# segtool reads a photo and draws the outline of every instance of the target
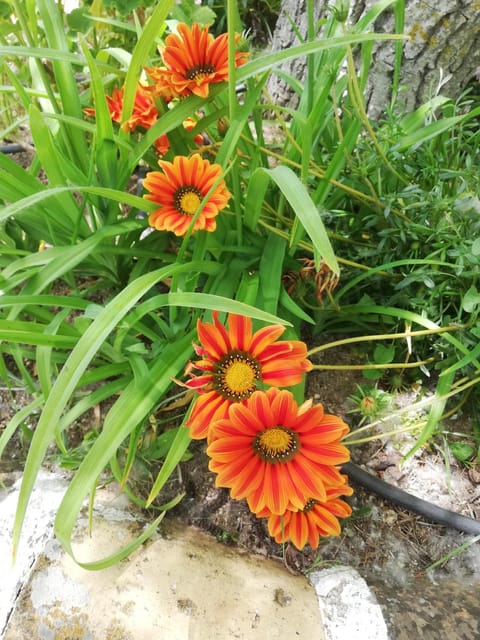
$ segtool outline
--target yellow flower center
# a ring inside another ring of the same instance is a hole
[[[259,363],[247,353],[239,351],[235,351],[229,353],[225,356],[216,364],[215,369],[216,387],[223,397],[232,401],[240,401],[246,399],[254,392],[257,387],[257,383],[261,378],[261,369]]]
[[[185,72],[185,78],[189,80],[197,80],[197,82],[202,80],[208,75],[215,73],[216,69],[213,65],[205,64],[200,64],[192,67]]]
[[[224,381],[229,388],[238,393],[244,393],[249,389],[250,389],[255,380],[255,372],[251,366],[245,362],[239,361],[231,364],[224,373]]]
[[[196,212],[202,199],[202,194],[196,187],[190,186],[183,186],[177,190],[174,196],[174,203],[176,208],[181,214],[193,216]]]
[[[277,426],[259,433],[255,438],[253,445],[253,449],[262,461],[272,463],[286,462],[292,459],[299,449],[300,443],[296,433],[282,426]]]

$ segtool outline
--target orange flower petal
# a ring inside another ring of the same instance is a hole
[[[339,535],[341,530],[338,517],[344,518],[351,515],[351,507],[341,499],[328,497],[324,502],[308,501],[304,508],[296,511],[288,510],[283,514],[263,514],[268,516],[268,527],[270,535],[279,543],[290,541],[299,549],[303,549],[307,541],[314,550],[318,547],[320,536],[334,536]],[[350,495],[351,491],[350,487],[345,486],[340,491],[341,495]]]
[[[265,356],[264,352],[266,348],[276,341],[278,337],[284,333],[285,327],[278,325],[272,325],[260,329],[255,333],[251,341],[250,348],[251,353],[256,357],[260,357],[264,358]]]
[[[204,98],[208,97],[210,84],[224,81],[228,79],[228,34],[222,34],[216,38],[209,34],[207,25],[202,28],[195,22],[190,29],[185,23],[178,23],[176,34],[170,34],[165,40],[165,45],[161,51],[165,68],[156,72],[149,70],[149,74],[156,83],[156,89],[161,94],[170,90],[180,95],[195,94]],[[239,66],[248,60],[248,52],[235,52],[235,65]]]
[[[249,349],[252,336],[252,321],[250,317],[234,314],[229,314],[228,321],[229,334],[231,337],[231,349],[238,349],[242,351]]]
[[[200,392],[215,390],[216,395],[223,398],[230,406],[245,402],[262,383],[274,386],[283,386],[299,383],[310,364],[306,357],[306,345],[298,341],[284,341],[280,343],[277,360],[273,359],[271,351],[267,364],[263,359],[263,355],[283,331],[283,327],[275,325],[261,329],[252,335],[252,323],[250,318],[234,314],[229,314],[226,326],[218,320],[218,312],[213,312],[213,324],[198,320],[197,329],[200,345],[194,345],[195,352],[201,358],[189,364],[185,372],[192,378],[183,384]],[[271,421],[270,401],[266,403],[261,396],[254,401],[260,403],[251,410],[265,423],[268,414]],[[280,397],[281,415],[282,419],[292,419],[300,411],[296,404],[293,409],[286,397]],[[149,216],[150,224],[163,228],[167,225],[159,209]],[[234,419],[251,425],[255,422],[250,415],[245,418],[233,412]],[[295,417],[301,426],[306,418]],[[173,221],[168,219],[168,223],[173,225]],[[196,368],[200,373],[194,374]]]
[[[189,417],[185,424],[190,430],[190,435],[192,439],[201,439],[207,437],[210,425],[213,420],[224,418],[228,410],[228,402],[226,401],[214,391],[201,394],[196,400]]]

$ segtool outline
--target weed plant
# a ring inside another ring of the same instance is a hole
[[[212,311],[250,316],[259,328],[265,322],[285,325],[287,339],[298,339],[305,323],[317,331],[350,335],[345,341],[392,345],[389,360],[361,365],[367,370],[422,368],[438,373],[429,416],[415,448],[422,446],[436,429],[449,398],[462,399],[478,381],[480,286],[478,282],[478,126],[480,108],[471,93],[454,102],[438,95],[409,115],[400,113],[394,100],[383,122],[369,123],[363,101],[374,42],[389,39],[401,54],[403,1],[380,0],[354,25],[347,25],[342,2],[318,26],[310,19],[307,40],[286,51],[256,54],[236,68],[234,55],[239,22],[238,3],[228,0],[223,16],[228,36],[228,81],[210,85],[207,97],[193,94],[171,104],[157,101],[158,117],[150,126],[131,131],[113,122],[108,98],[123,85],[122,123],[132,116],[139,79],[146,82],[145,70],[161,63],[158,50],[179,19],[211,23],[214,4],[195,14],[192,2],[174,6],[173,0],[148,5],[105,3],[104,13],[87,4],[68,16],[54,0],[27,3],[11,0],[11,13],[0,18],[1,105],[14,104],[2,121],[2,139],[27,121],[34,151],[27,167],[0,153],[0,289],[0,374],[7,388],[21,383],[32,396],[31,404],[17,414],[0,436],[0,454],[29,415],[42,408],[28,451],[14,531],[16,545],[36,476],[53,443],[74,473],[54,523],[56,534],[72,556],[71,535],[86,495],[93,501],[99,477],[112,477],[140,506],[154,506],[160,515],[137,541],[109,557],[83,566],[99,569],[121,559],[151,534],[166,511],[182,497],[160,506],[161,490],[188,449],[190,432],[185,427],[151,428],[158,409],[173,401],[171,396],[193,353],[196,322]],[[139,177],[158,169],[155,141],[166,134],[170,143],[163,160],[196,153],[218,165],[232,199],[217,217],[215,231],[192,231],[202,205],[192,217],[192,226],[183,237],[149,228],[148,217],[158,206],[145,198]],[[264,88],[266,81],[283,60],[307,55],[306,82],[288,78],[301,100],[294,112],[274,105]],[[130,475],[137,459],[163,461],[146,501],[135,494]],[[89,432],[81,445],[71,443],[69,432],[76,420],[103,401],[110,407],[100,428]],[[378,34],[371,29],[377,16],[394,7],[398,33]],[[298,401],[303,400],[303,384],[292,389]],[[190,117],[197,119],[192,131],[183,126]],[[94,119],[84,111],[94,108]]]

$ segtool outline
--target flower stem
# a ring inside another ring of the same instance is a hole
[[[228,93],[229,115],[230,122],[234,119],[237,105],[236,86],[235,78],[236,76],[235,53],[235,30],[237,14],[237,3],[233,0],[227,0],[227,16],[228,38]]]
[[[331,365],[321,364],[313,365],[312,370],[349,370],[347,371],[358,370],[397,369],[414,368],[434,362],[435,358],[431,357],[429,358],[418,362],[375,364],[353,365]]]
[[[308,351],[308,356],[335,347],[356,343],[380,340],[399,339],[427,335],[432,335],[445,332],[455,331],[463,328],[463,325],[454,325],[452,326],[442,327],[434,329],[426,329],[414,331],[409,331],[392,334],[379,334],[367,336],[358,336],[335,341],[322,345],[313,348]]]

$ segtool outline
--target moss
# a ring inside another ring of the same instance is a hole
[[[417,38],[417,36],[421,39],[425,41],[426,41],[428,37],[427,33],[424,28],[419,24],[421,23],[413,23],[408,34],[413,42],[415,42]]]
[[[131,633],[124,628],[120,621],[113,619],[106,631],[105,640],[135,640]]]
[[[40,621],[44,626],[50,629],[54,632],[54,640],[72,640],[72,638],[80,640],[91,637],[91,630],[87,627],[88,617],[81,609],[74,607],[68,615],[59,605],[49,609],[48,614]]]

